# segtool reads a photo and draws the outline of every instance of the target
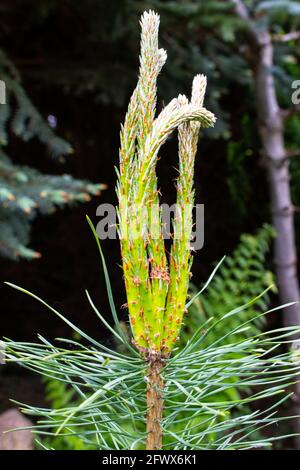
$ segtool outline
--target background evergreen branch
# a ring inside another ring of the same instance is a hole
[[[14,164],[12,159],[2,149],[9,146],[10,133],[16,136],[25,143],[34,138],[38,138],[46,148],[49,154],[60,160],[64,155],[74,153],[71,145],[65,140],[57,136],[53,130],[37,110],[25,92],[18,71],[3,51],[0,51],[0,74],[6,88],[6,104],[1,104],[0,109],[0,245],[0,255],[15,260],[22,258],[33,259],[42,256],[38,252],[28,247],[32,223],[37,214],[49,215],[59,208],[76,203],[89,201],[92,195],[99,195],[101,190],[105,189],[105,185],[76,179],[67,174],[59,176],[44,174],[30,167]]]

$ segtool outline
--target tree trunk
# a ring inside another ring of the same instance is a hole
[[[162,374],[161,376],[161,371],[163,364],[162,360],[158,357],[153,357],[149,362],[149,366],[147,378],[148,379],[147,386],[147,414],[146,429],[147,433],[146,450],[162,450],[162,432],[161,423],[163,415],[163,388],[164,384]]]
[[[243,0],[233,0],[233,9],[236,15],[246,22],[248,29],[248,44],[251,54],[250,64],[252,65],[254,73],[259,134],[261,138],[264,154],[264,159],[268,177],[271,202],[272,223],[277,233],[274,246],[274,261],[277,278],[280,299],[282,303],[297,302],[296,304],[283,310],[283,322],[285,326],[300,325],[300,300],[299,283],[297,271],[297,254],[295,240],[294,217],[294,210],[291,198],[289,164],[284,143],[284,122],[277,98],[273,73],[273,47],[269,31],[259,28],[251,16]],[[300,384],[296,384],[294,398],[295,407],[294,414],[300,416]],[[294,432],[300,433],[300,418],[295,418]],[[300,437],[295,438],[296,448],[300,449]]]
[[[273,74],[273,46],[268,32],[260,32],[260,45],[257,51],[257,60],[254,68],[256,95],[256,103],[259,131],[263,146],[264,160],[268,176],[271,202],[272,222],[276,232],[274,248],[274,260],[279,290],[280,299],[282,303],[299,302],[295,305],[285,308],[283,312],[283,321],[285,326],[300,325],[300,297],[297,270],[297,258],[295,241],[294,218],[294,208],[291,200],[289,164],[284,145],[284,125],[281,111],[278,104]]]
[[[283,310],[283,322],[285,326],[300,325],[300,301],[299,284],[297,270],[297,256],[295,240],[294,219],[294,210],[291,198],[289,164],[284,143],[284,123],[277,99],[273,74],[273,46],[268,32],[262,32],[259,37],[260,41],[254,70],[256,94],[256,103],[259,132],[263,146],[264,160],[268,178],[271,202],[272,223],[276,231],[276,236],[274,246],[274,260],[280,299],[283,304],[296,301],[297,303]],[[294,406],[293,413],[300,416],[300,385],[296,384],[294,390]],[[300,418],[295,418],[294,423],[294,432],[300,433]],[[300,438],[295,436],[295,447],[300,449]]]

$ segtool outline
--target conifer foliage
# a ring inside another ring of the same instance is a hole
[[[57,159],[73,152],[71,145],[63,139],[57,136],[35,107],[23,88],[20,75],[14,66],[2,51],[0,51],[0,67],[1,79],[5,85],[6,102],[0,105],[0,255],[16,260],[20,258],[32,259],[40,257],[40,253],[28,247],[32,222],[38,213],[51,214],[57,209],[70,204],[88,201],[92,195],[98,195],[105,185],[75,179],[68,175],[56,176],[42,173],[33,168],[14,164],[13,157],[7,155],[5,147],[9,144],[10,134],[15,135],[24,142],[24,148],[26,152],[26,142],[33,138],[37,138],[45,146],[47,151],[52,157]]]

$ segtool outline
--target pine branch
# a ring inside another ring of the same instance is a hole
[[[299,39],[300,39],[300,31],[291,31],[291,32],[283,34],[272,35],[272,40],[276,42],[284,42],[295,41]]]
[[[95,184],[82,180],[77,180],[68,175],[56,176],[43,174],[32,168],[25,166],[13,165],[9,157],[0,151],[0,221],[2,228],[1,233],[0,252],[3,256],[17,259],[21,257],[25,257],[29,259],[38,257],[41,255],[25,246],[29,243],[30,227],[33,220],[39,213],[47,215],[51,214],[59,208],[66,206],[89,201],[92,196],[99,195],[101,190],[105,189],[105,185],[101,184]]]
[[[296,114],[298,114],[300,111],[300,105],[295,105],[293,106],[289,107],[291,108],[281,110],[281,114],[283,119],[288,119]]]

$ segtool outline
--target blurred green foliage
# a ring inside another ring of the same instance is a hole
[[[266,259],[274,233],[273,228],[265,224],[255,235],[247,234],[242,234],[240,242],[231,256],[227,256],[205,292],[196,298],[190,306],[184,327],[181,333],[181,347],[183,347],[199,327],[209,318],[219,319],[228,312],[235,308],[236,302],[240,305],[246,304],[250,299],[259,295],[268,287],[273,286],[271,291],[276,292],[273,273],[266,268]],[[241,323],[252,319],[256,316],[258,307],[261,311],[267,310],[270,300],[269,291],[254,304],[236,316],[232,316],[221,323],[222,332],[216,327],[213,332],[218,336],[212,338],[210,334],[203,342],[203,348],[207,344],[215,341],[224,335],[224,328],[229,332],[235,331]],[[243,331],[243,337],[260,332],[263,326],[263,320],[260,318],[250,324],[249,330]],[[199,291],[192,283],[190,290],[191,299]],[[230,341],[234,340],[234,334],[230,335]]]
[[[50,155],[57,160],[73,153],[71,145],[65,140],[57,136],[45,117],[40,114],[25,91],[19,72],[3,51],[0,50],[0,75],[5,84],[6,102],[0,105],[0,255],[15,260],[22,258],[31,259],[41,257],[40,253],[28,247],[30,240],[30,235],[32,222],[38,213],[51,214],[59,208],[76,203],[89,201],[92,195],[98,195],[104,187],[102,184],[94,184],[88,181],[77,180],[69,175],[54,175],[44,174],[37,170],[28,166],[16,164],[14,155],[9,146],[11,140],[15,139],[20,140],[25,144],[30,140],[37,139],[42,143]],[[8,156],[6,148],[11,155],[13,156]]]

